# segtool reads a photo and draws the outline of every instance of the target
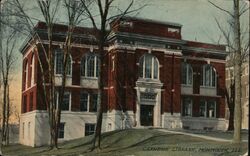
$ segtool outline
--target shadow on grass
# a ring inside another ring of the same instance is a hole
[[[104,151],[101,152],[103,153],[107,153],[120,151],[135,147],[137,146],[144,145],[149,142],[153,139],[155,139],[161,137],[167,137],[171,135],[165,135],[167,134],[163,135],[152,136],[139,141],[140,142],[137,142],[128,146],[121,148],[118,147],[118,148],[110,150]],[[120,140],[119,138],[119,140],[117,139],[116,141],[104,147],[103,150],[110,148],[112,148],[112,146],[118,144]]]

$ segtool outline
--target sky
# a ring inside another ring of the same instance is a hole
[[[215,17],[221,22],[223,26],[227,25],[226,21],[229,19],[227,14],[221,11],[213,6],[206,0],[135,0],[135,4],[134,8],[147,4],[136,16],[142,18],[150,19],[160,21],[166,21],[171,22],[178,23],[182,24],[182,39],[202,42],[213,43],[217,43],[221,35],[221,34],[215,21]],[[20,110],[21,98],[21,77],[22,57],[19,51],[18,52],[19,47],[17,47],[16,55],[18,59],[15,65],[15,70],[12,76],[11,87],[11,96],[13,101],[18,107]],[[30,15],[39,19],[42,20],[41,15],[38,8],[34,8],[35,0],[23,0],[28,9],[30,7]],[[232,0],[211,0],[211,1],[227,10],[232,11]],[[249,12],[246,12],[242,18],[241,17],[242,26],[249,27]],[[114,4],[120,8],[126,8],[128,1],[120,0],[116,0],[118,1]],[[65,22],[64,12],[60,12],[58,16],[57,15],[58,22]],[[84,23],[83,26],[90,26],[90,23]],[[223,45],[223,39],[219,42]],[[22,37],[21,41],[25,40]],[[249,0],[248,3],[249,6]]]

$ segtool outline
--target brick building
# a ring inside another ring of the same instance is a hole
[[[202,129],[225,130],[227,129],[228,122],[225,118],[225,99],[224,95],[225,87],[225,62],[226,52],[224,46],[183,40],[181,36],[181,29],[182,25],[175,23],[162,22],[136,18],[127,17],[110,23],[111,34],[109,35],[107,45],[105,49],[108,54],[105,60],[105,76],[103,81],[105,82],[105,91],[103,96],[104,116],[102,128],[103,131],[110,131],[118,129],[150,126],[150,127]],[[97,82],[99,67],[98,55],[94,32],[91,28],[75,28],[73,40],[71,58],[69,62],[70,69],[67,73],[66,92],[64,96],[64,101],[62,105],[62,116],[59,136],[60,140],[67,140],[82,137],[93,133],[95,127],[98,103],[97,102],[97,92],[98,84]],[[38,32],[38,35],[41,40],[31,39],[27,40],[21,49],[23,56],[22,114],[21,113],[20,139],[20,143],[31,146],[40,146],[49,142],[49,133],[48,116],[46,110],[46,106],[43,101],[41,74],[36,54],[35,52],[40,51],[42,46],[46,47],[48,43],[46,36],[46,28],[44,23],[40,22],[34,29]],[[61,82],[62,65],[61,61],[62,55],[61,45],[63,44],[67,27],[62,25],[55,25],[53,37],[53,47],[55,54],[56,85],[60,86]]]

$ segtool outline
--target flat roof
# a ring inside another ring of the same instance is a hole
[[[152,23],[166,25],[178,27],[182,27],[182,24],[171,22],[166,21],[162,21],[150,19],[137,17],[125,16],[120,19],[126,19],[135,20],[147,22]]]

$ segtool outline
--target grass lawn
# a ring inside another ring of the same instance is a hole
[[[51,150],[47,147],[43,147],[35,148],[25,146],[17,144],[6,147],[4,147],[3,151],[5,155],[22,155],[26,156],[45,155],[65,155],[100,156],[167,156],[186,156],[190,155],[195,156],[212,156],[217,155],[234,156],[238,156],[246,152],[248,147],[247,143],[243,143],[239,145],[229,143],[225,143],[206,140],[178,134],[170,134],[165,132],[161,132],[153,129],[129,129],[131,130],[126,130],[110,132],[103,134],[103,138],[101,143],[102,147],[102,151],[98,151],[88,152],[91,146],[91,142],[92,136],[88,136],[83,138],[61,143],[60,146],[61,149],[57,150]]]
[[[182,129],[184,130],[178,130],[181,132],[186,132],[194,134],[198,134],[202,135],[209,136],[217,138],[226,139],[231,140],[233,137],[233,133],[235,132],[231,131],[225,131],[227,132],[221,131],[212,131],[196,130],[186,130]],[[242,130],[241,132],[241,136],[242,140],[248,140],[248,135],[249,137],[248,130]]]

